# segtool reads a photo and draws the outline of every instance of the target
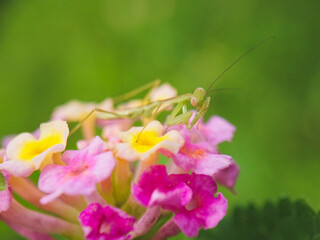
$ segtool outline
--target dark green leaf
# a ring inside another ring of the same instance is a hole
[[[197,239],[208,239],[231,240],[236,239],[257,240],[255,239],[264,240],[320,240],[320,213],[315,213],[304,200],[291,201],[287,198],[283,198],[276,204],[267,201],[264,206],[260,207],[250,204],[246,207],[237,207],[231,215],[225,219],[214,229],[207,231],[201,231],[200,235]]]

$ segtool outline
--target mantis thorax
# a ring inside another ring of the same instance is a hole
[[[202,88],[196,88],[190,100],[190,103],[196,108],[202,105],[204,99],[206,95],[206,91]]]

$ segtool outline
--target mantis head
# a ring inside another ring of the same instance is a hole
[[[196,108],[200,106],[201,106],[202,103],[206,95],[206,91],[202,88],[197,88],[194,92],[191,98],[190,103]]]

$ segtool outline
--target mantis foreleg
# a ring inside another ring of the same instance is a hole
[[[188,123],[187,128],[189,129],[193,127],[206,113],[208,110],[211,98],[209,97],[207,97],[203,102],[201,106],[199,107],[198,111],[192,121],[190,125]]]
[[[192,115],[192,112],[188,111],[185,112],[177,116],[181,109],[183,109],[186,104],[186,101],[185,101],[178,103],[176,107],[174,108],[172,112],[169,116],[166,122],[167,126],[170,126],[180,124],[182,123],[187,125],[188,121]]]

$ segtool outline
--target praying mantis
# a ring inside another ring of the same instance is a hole
[[[173,125],[184,124],[190,130],[207,112],[210,104],[211,98],[208,94],[222,89],[218,89],[209,91],[212,86],[230,69],[238,62],[252,51],[274,37],[268,37],[257,44],[239,57],[226,68],[210,85],[206,90],[200,87],[195,89],[193,93],[189,93],[171,98],[150,102],[138,107],[111,112],[98,108],[94,109],[76,125],[70,134],[73,134],[76,130],[80,128],[82,123],[88,119],[93,113],[100,113],[97,117],[100,119],[130,119],[135,120],[139,118],[142,119],[154,119],[166,108],[161,108],[162,106],[175,105],[175,106],[169,115],[165,123],[168,127]],[[134,90],[115,99],[115,100],[124,99],[128,99],[146,90],[151,89],[145,98],[148,98],[150,92],[160,84],[160,80],[155,81]],[[190,122],[193,112],[188,110],[187,105],[189,101],[195,109],[196,113],[191,122]]]
[[[80,128],[83,122],[87,120],[92,114],[96,113],[100,113],[97,118],[106,120],[111,119],[128,119],[135,120],[139,118],[144,119],[155,119],[158,114],[159,114],[166,109],[160,109],[162,106],[167,105],[165,106],[176,104],[176,107],[173,109],[166,122],[166,126],[170,126],[183,123],[187,125],[188,128],[190,128],[197,122],[196,119],[200,119],[206,112],[209,106],[210,100],[210,96],[204,99],[205,95],[205,91],[201,88],[197,88],[193,94],[188,93],[175,97],[167,99],[151,102],[138,107],[122,110],[112,112],[103,110],[99,108],[95,108],[84,118],[74,128],[71,132],[70,135],[72,134]],[[189,100],[197,110],[196,116],[192,122],[188,125],[188,120],[192,117],[192,112],[187,110],[186,104]],[[160,80],[156,80],[151,84],[153,85],[152,90],[160,84]],[[142,86],[143,89],[150,85],[150,84]],[[179,114],[182,108],[183,113]],[[131,95],[131,91],[130,93],[127,95]]]

